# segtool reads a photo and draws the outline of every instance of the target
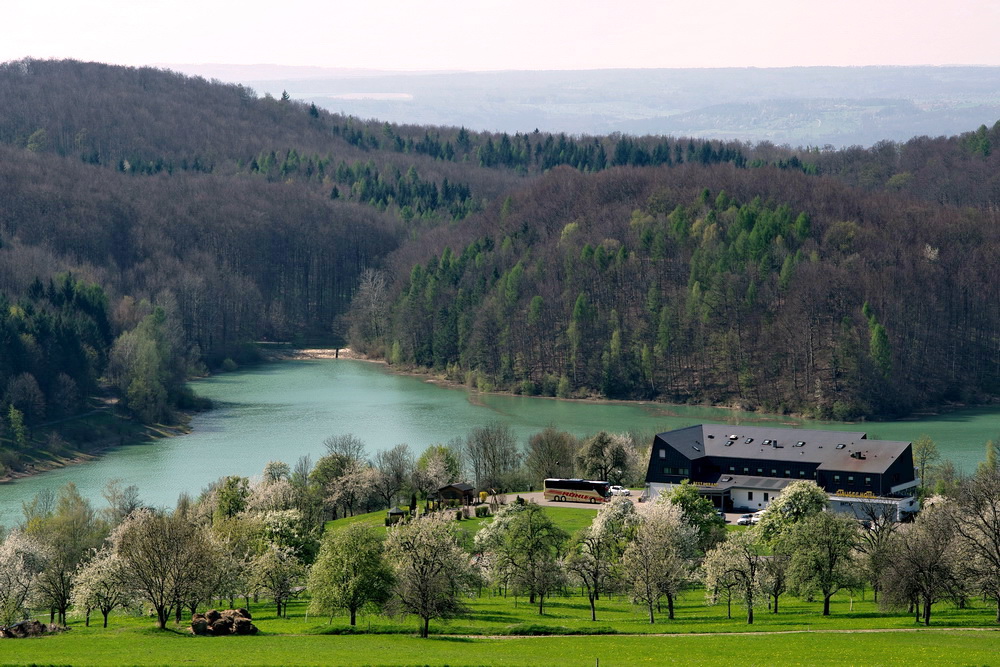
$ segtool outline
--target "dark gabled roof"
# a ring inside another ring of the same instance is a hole
[[[448,489],[453,489],[465,493],[474,491],[474,487],[467,483],[453,483],[440,488],[439,493]]]
[[[757,476],[723,474],[715,476],[711,476],[705,480],[713,487],[721,491],[734,488],[773,491],[783,490],[787,485],[795,481],[794,479]]]
[[[690,461],[706,457],[748,459],[775,463],[789,461],[816,464],[818,470],[879,473],[884,471],[910,446],[909,442],[869,440],[864,432],[852,432],[709,424],[705,424],[658,434],[657,438],[665,442]]]

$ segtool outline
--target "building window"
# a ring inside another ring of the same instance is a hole
[[[800,471],[799,473],[800,477],[805,477],[805,471],[801,470]]]
[[[735,473],[736,471],[736,467],[734,466],[729,466],[729,472]]]
[[[769,500],[769,496],[767,492],[764,492],[763,495],[763,501],[766,502]]]
[[[757,473],[759,474],[763,474],[763,468],[757,468]]]
[[[748,467],[744,467],[743,469],[743,473],[746,474],[750,473],[749,472],[749,468]]]
[[[784,477],[789,478],[791,474],[791,471],[789,470],[785,470],[784,473]]]
[[[777,476],[777,471],[776,469],[772,469],[771,472],[771,476]]]
[[[667,466],[663,468],[663,470],[664,474],[668,475],[672,475],[673,473],[673,468],[668,466]]]
[[[854,482],[854,477],[852,476],[848,476],[847,480],[849,484],[853,484]]]
[[[833,478],[835,483],[839,483],[840,481],[840,475],[834,475]]]
[[[666,458],[666,450],[664,449],[660,449],[659,452],[659,458],[664,459]]]
[[[678,474],[681,475],[685,476],[689,476],[690,472],[688,468],[679,468],[678,470]]]
[[[865,485],[870,486],[872,482],[871,481],[871,477],[865,477]]]
[[[752,501],[753,499],[753,492],[748,492],[748,501]]]

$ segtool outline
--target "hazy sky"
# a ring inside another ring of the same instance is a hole
[[[738,66],[968,64],[1000,65],[1000,3],[995,0],[653,0],[380,0],[6,0],[0,15],[0,62],[25,57],[79,59],[133,65],[173,63],[266,64],[392,69],[559,69]]]

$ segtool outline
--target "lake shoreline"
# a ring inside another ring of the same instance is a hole
[[[60,456],[36,455],[25,473],[35,473],[0,486],[0,522],[10,526],[21,518],[21,504],[45,489],[54,490],[72,480],[91,503],[100,504],[106,480],[117,478],[139,486],[144,501],[154,506],[172,506],[180,489],[193,494],[225,475],[255,476],[272,460],[293,461],[307,455],[314,461],[323,454],[323,442],[332,435],[353,433],[363,440],[368,456],[405,442],[415,451],[462,436],[494,420],[508,424],[519,444],[551,426],[583,439],[603,430],[611,433],[634,432],[645,436],[701,423],[823,429],[833,431],[868,431],[870,437],[911,442],[926,434],[940,446],[942,456],[953,461],[957,469],[971,472],[982,458],[982,442],[995,437],[1000,409],[978,409],[943,417],[880,424],[796,423],[786,415],[746,413],[695,406],[585,399],[537,401],[525,396],[488,394],[427,374],[381,364],[347,360],[343,365],[327,359],[328,351],[294,354],[302,360],[289,363],[245,364],[233,372],[218,372],[188,384],[197,395],[214,401],[215,409],[192,414],[187,436],[152,442],[133,420],[121,431],[109,422],[105,431],[80,448],[62,448]],[[179,430],[160,428],[156,438],[180,434]],[[119,432],[130,446],[119,447]],[[145,440],[150,446],[134,445]]]
[[[127,445],[147,443],[162,439],[185,435],[192,432],[190,423],[193,413],[178,410],[177,424],[167,424],[143,425],[144,437],[138,438],[129,438],[126,442],[119,438],[109,438],[87,451],[75,450],[65,457],[54,456],[52,460],[27,463],[24,470],[10,471],[0,477],[0,486],[10,484],[22,479],[33,477],[44,473],[100,459],[104,453]]]
[[[674,403],[653,400],[611,399],[594,396],[578,398],[523,394],[512,391],[484,391],[450,378],[429,368],[411,366],[401,367],[390,364],[385,359],[369,357],[348,347],[340,348],[318,348],[279,350],[268,351],[267,361],[302,360],[325,360],[344,359],[379,364],[395,375],[418,378],[429,384],[450,389],[460,389],[480,395],[512,396],[536,399],[607,405],[623,405],[646,406],[662,409],[665,416],[676,416],[669,407],[686,407],[707,408],[774,416],[776,422],[794,426],[801,422],[833,423],[847,425],[884,424],[892,422],[917,421],[929,417],[941,416],[968,409],[997,407],[1000,403],[1000,398],[977,404],[951,403],[935,408],[923,409],[902,417],[889,417],[840,421],[831,419],[825,420],[801,413],[792,412],[777,414],[735,403]]]
[[[516,397],[608,405],[625,405],[648,406],[665,408],[674,407],[708,408],[750,413],[761,416],[773,416],[775,422],[793,425],[803,422],[829,423],[847,425],[875,425],[896,422],[918,421],[931,417],[938,417],[970,409],[990,409],[1000,406],[1000,397],[991,398],[981,403],[949,403],[933,408],[925,408],[900,417],[890,416],[850,420],[821,419],[804,413],[790,412],[780,414],[735,403],[673,403],[665,401],[626,399],[610,399],[592,395],[580,398],[522,394],[512,391],[484,391],[455,380],[450,379],[430,369],[416,367],[398,368],[381,359],[372,359],[357,354],[356,359],[382,364],[394,374],[424,379],[427,383],[447,388],[462,389],[478,394]],[[671,417],[674,413],[667,410],[663,413]]]
[[[933,410],[924,410],[905,417],[892,419],[848,421],[820,420],[796,413],[778,414],[757,411],[738,404],[712,404],[708,403],[682,404],[645,400],[609,399],[592,396],[577,398],[568,398],[553,396],[531,396],[508,391],[484,391],[451,379],[430,369],[409,366],[403,367],[392,365],[383,359],[369,357],[347,347],[339,348],[292,348],[263,350],[262,363],[290,361],[331,361],[336,360],[359,361],[379,365],[394,375],[419,379],[424,383],[443,388],[468,392],[470,404],[483,406],[483,402],[476,396],[489,396],[518,397],[581,404],[640,407],[667,418],[681,416],[674,408],[708,408],[749,413],[761,418],[768,416],[775,423],[793,427],[802,427],[802,422],[809,422],[869,426],[894,422],[918,421],[924,418],[944,415],[970,408],[987,408],[997,405],[998,401],[980,405],[952,404]],[[99,459],[107,452],[126,445],[150,442],[193,433],[190,423],[194,413],[189,411],[178,411],[177,423],[169,425],[144,425],[144,437],[133,437],[124,442],[115,437],[85,451],[75,450],[66,456],[28,463],[23,470],[6,472],[0,479],[1,486],[44,473]],[[222,372],[210,375],[226,375]]]
[[[670,407],[700,407],[773,416],[776,423],[797,427],[803,421],[811,421],[849,425],[871,425],[896,421],[916,421],[931,416],[938,416],[966,409],[996,405],[997,401],[981,405],[953,404],[934,411],[924,410],[906,417],[882,420],[865,420],[836,422],[832,420],[825,422],[802,414],[790,413],[779,415],[753,410],[739,404],[681,404],[644,400],[609,399],[592,396],[580,398],[569,398],[553,396],[528,396],[510,391],[484,391],[451,379],[430,369],[415,367],[400,367],[389,364],[386,360],[368,357],[347,347],[339,348],[295,348],[263,350],[263,363],[290,361],[326,361],[337,360],[360,361],[380,365],[394,375],[417,378],[428,384],[448,389],[468,391],[472,404],[483,405],[482,401],[474,400],[475,395],[488,395],[531,398],[583,404],[636,406],[654,410],[664,417],[680,416]],[[191,433],[193,429],[189,426],[193,412],[178,412],[180,419],[174,425],[145,425],[146,437],[131,439],[127,442],[107,442],[87,451],[75,451],[69,456],[42,462],[34,462],[26,465],[26,470],[8,472],[0,478],[1,486],[29,477],[98,459],[106,452],[130,444],[144,443]]]

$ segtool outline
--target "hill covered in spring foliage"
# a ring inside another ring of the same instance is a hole
[[[396,363],[427,367],[479,386],[529,393],[732,403],[840,417],[897,414],[950,401],[982,401],[1000,392],[996,203],[1000,198],[1000,124],[952,137],[923,137],[835,151],[659,136],[585,136],[539,132],[483,133],[462,128],[403,125],[333,114],[289,98],[162,70],[65,61],[24,60],[0,65],[0,288],[8,313],[3,356],[20,359],[28,337],[43,338],[35,313],[67,308],[47,298],[64,284],[78,285],[86,315],[64,314],[62,322],[86,322],[99,302],[108,328],[60,325],[88,361],[64,372],[83,393],[102,385],[120,393],[126,407],[144,420],[165,418],[187,372],[251,357],[254,340],[301,340],[352,345]],[[58,370],[37,370],[19,362],[0,366],[1,408],[29,414],[21,396],[33,375],[44,403],[55,404]]]

